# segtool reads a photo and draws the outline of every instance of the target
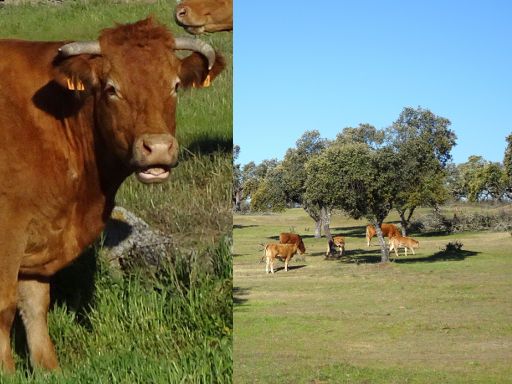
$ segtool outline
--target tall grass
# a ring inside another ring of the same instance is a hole
[[[74,265],[55,276],[52,288],[53,305],[49,317],[49,329],[56,346],[62,369],[62,373],[47,375],[32,370],[28,361],[23,329],[18,322],[13,333],[16,353],[17,374],[11,377],[0,376],[0,383],[222,383],[231,381],[232,365],[232,274],[230,253],[231,219],[230,209],[232,125],[232,36],[229,32],[201,37],[211,44],[226,58],[227,69],[208,89],[182,91],[179,96],[177,123],[178,138],[181,148],[180,165],[172,171],[170,183],[146,186],[129,177],[116,197],[118,203],[142,217],[152,225],[172,236],[183,250],[150,274],[135,267],[123,273],[113,269],[103,260],[99,249],[91,248]],[[184,31],[175,25],[172,16],[176,1],[129,2],[80,1],[75,0],[55,6],[37,5],[0,6],[0,38],[13,38],[37,40],[95,39],[102,28],[113,26],[117,22],[132,22],[152,14],[171,29],[175,35],[186,35]]]

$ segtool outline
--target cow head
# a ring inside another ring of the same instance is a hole
[[[300,254],[303,255],[305,252],[306,251],[305,246],[302,239],[301,238],[298,244],[298,249]]]
[[[233,29],[233,5],[232,0],[182,0],[177,6],[175,12],[175,18],[178,24],[185,28],[190,34],[200,34],[206,32],[228,31]]]
[[[208,45],[196,39],[184,38],[174,38],[167,29],[150,18],[131,24],[123,25],[102,31],[98,41],[70,43],[61,47],[59,56],[55,63],[55,81],[74,92],[81,99],[92,97],[94,105],[94,122],[107,149],[144,183],[159,182],[168,178],[171,168],[176,165],[178,156],[178,144],[175,137],[177,93],[179,87],[201,86],[208,83],[220,73],[224,66],[223,59]],[[175,55],[175,51],[182,49],[198,51],[182,59]]]

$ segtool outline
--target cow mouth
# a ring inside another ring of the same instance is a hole
[[[200,34],[204,32],[205,30],[205,26],[203,25],[200,26],[184,25],[184,27],[187,31],[188,32],[192,34]]]
[[[139,181],[143,183],[152,183],[165,181],[169,177],[170,173],[170,166],[162,165],[156,165],[154,166],[149,166],[141,169],[136,172],[136,176]]]

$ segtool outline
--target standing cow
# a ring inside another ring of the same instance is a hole
[[[184,28],[188,32],[192,34],[200,34],[206,32],[210,32],[229,31],[233,30],[233,0],[183,0],[176,6],[175,15],[176,22]]]
[[[280,244],[270,243],[264,246],[264,255],[266,259],[266,273],[274,273],[274,260],[277,258],[281,259],[285,264],[284,270],[288,272],[288,264],[292,257],[298,252],[298,248],[297,244]]]
[[[305,246],[302,239],[300,235],[292,233],[288,233],[284,232],[279,234],[279,243],[282,244],[297,244],[299,252],[302,256],[306,251]]]
[[[384,223],[381,227],[382,233],[384,237],[388,237],[388,239],[394,236],[401,236],[401,233],[397,227],[393,224],[388,224]],[[376,235],[376,231],[374,226],[372,225],[367,225],[366,230],[366,234],[367,246],[369,247],[371,243],[371,239]]]
[[[58,368],[57,357],[48,333],[47,318],[49,303],[49,277],[72,262],[86,246],[92,243],[102,231],[114,206],[115,194],[124,179],[134,172],[142,183],[160,182],[166,180],[178,157],[178,144],[175,137],[177,88],[202,84],[208,77],[211,81],[224,67],[223,61],[212,48],[199,40],[176,38],[163,26],[150,19],[103,30],[97,41],[71,43],[0,40],[0,177],[0,314],[0,365],[4,371],[13,372],[14,366],[10,344],[10,330],[17,307],[25,326],[32,366],[47,369]],[[174,52],[182,49],[197,51],[181,59]]]

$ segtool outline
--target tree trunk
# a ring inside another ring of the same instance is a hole
[[[374,222],[373,225],[375,226],[376,232],[381,248],[381,261],[382,263],[389,262],[389,249],[385,242],[383,234],[381,229],[382,221],[378,222]]]
[[[317,238],[321,238],[321,234],[322,222],[321,220],[317,220],[316,222],[315,220],[315,233],[314,237]]]
[[[322,219],[320,211],[317,206],[309,206],[305,204],[303,206],[304,209],[308,214],[315,222],[315,238],[321,238],[322,223]]]
[[[233,210],[236,212],[240,212],[241,210],[242,192],[242,190],[237,190],[235,193],[234,205]]]
[[[398,212],[400,217],[401,227],[402,236],[407,236],[408,231],[410,222],[411,219],[413,214],[416,207],[411,207],[413,208],[409,208],[408,214],[407,212],[407,208],[403,210],[397,209]]]
[[[405,216],[405,212],[397,209],[400,219],[402,236],[407,236],[407,224]]]
[[[333,239],[330,230],[330,211],[327,207],[323,206],[320,210],[321,219],[322,223],[322,227],[324,231],[324,234],[328,241]]]

